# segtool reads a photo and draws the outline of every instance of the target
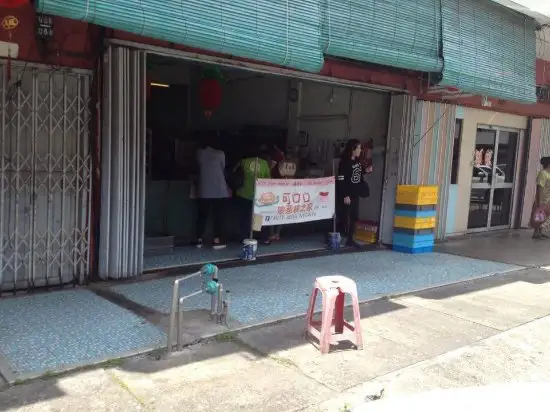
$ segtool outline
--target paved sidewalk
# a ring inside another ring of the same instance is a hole
[[[123,361],[114,361],[96,368],[24,383],[0,391],[0,411],[160,411],[208,411],[213,412],[256,411],[340,411],[345,404],[362,405],[366,396],[375,394],[384,388],[387,399],[434,389],[519,381],[536,381],[550,378],[550,272],[538,269],[530,269],[439,288],[393,299],[375,301],[362,306],[362,325],[365,337],[364,351],[341,350],[322,357],[316,348],[303,340],[303,318],[235,335],[226,335],[213,342],[196,345],[168,358],[155,354]]]
[[[479,234],[449,241],[436,245],[436,251],[443,253],[478,259],[530,267],[550,266],[550,241],[532,239],[532,230],[526,229],[521,230],[514,230],[483,234]]]

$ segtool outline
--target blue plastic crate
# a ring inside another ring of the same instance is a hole
[[[437,213],[436,210],[412,210],[398,209],[396,208],[394,212],[395,217],[396,216],[404,217],[421,218],[429,218],[436,217]]]
[[[410,229],[394,227],[393,232],[395,234],[401,234],[417,236],[425,235],[434,234],[435,230],[435,228],[425,229]]]
[[[428,247],[429,246],[433,247],[435,240],[435,234],[422,234],[414,235],[396,232],[393,232],[393,245],[400,246],[408,248]]]
[[[434,246],[428,246],[412,248],[402,246],[394,245],[393,246],[393,250],[397,252],[407,253],[410,254],[415,254],[428,253],[433,252],[433,250]]]
[[[429,205],[418,205],[402,204],[396,203],[394,209],[397,210],[418,211],[436,211],[437,207],[437,204]]]

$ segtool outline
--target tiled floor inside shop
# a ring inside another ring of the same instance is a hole
[[[18,297],[1,297],[0,302],[0,372],[8,371],[11,376],[17,378],[118,357],[137,351],[164,346],[165,334],[158,328],[139,316],[84,289],[76,289]],[[230,316],[241,324],[252,324],[286,316],[303,314],[306,309],[313,280],[320,275],[341,274],[353,278],[357,283],[360,300],[367,300],[381,295],[394,294],[515,270],[517,266],[438,253],[410,255],[387,251],[337,255],[220,270],[220,278],[226,289],[230,290]],[[173,277],[155,280],[114,285],[110,289],[129,300],[163,313],[169,312]],[[189,310],[209,307],[208,297],[198,296],[187,301]],[[184,285],[182,295],[200,287],[200,278],[193,278]]]
[[[194,246],[185,246],[162,250],[154,252],[147,252],[144,257],[144,269],[147,271],[199,264],[205,262],[211,262],[213,263],[240,259],[241,247],[238,243],[230,243],[227,248],[220,250],[215,250],[205,244],[203,248],[199,249]],[[259,244],[258,249],[258,256],[265,256],[321,250],[326,249],[325,240],[321,234],[307,236],[283,238],[279,241],[268,245]]]

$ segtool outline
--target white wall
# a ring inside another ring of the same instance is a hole
[[[298,131],[306,131],[310,134],[309,149],[314,152],[312,157],[319,159],[327,173],[331,173],[333,164],[334,144],[341,140],[354,138],[366,143],[372,137],[375,147],[373,158],[374,173],[365,177],[371,189],[371,196],[367,199],[362,199],[360,205],[360,219],[378,221],[380,217],[380,211],[386,139],[390,102],[390,94],[338,87],[325,84],[310,82],[302,82],[298,112]]]
[[[214,128],[229,128],[236,129],[246,125],[259,125],[286,129],[288,121],[288,96],[290,80],[282,77],[260,75],[249,72],[237,72],[232,70],[227,72],[223,89],[223,95],[222,105],[214,114],[211,120],[201,122],[201,126],[208,126]]]
[[[537,58],[548,61],[550,61],[550,27],[547,27],[537,32]]]
[[[147,72],[149,81],[167,84],[182,85],[188,85],[190,81],[191,66],[185,62],[180,61],[173,59],[175,60],[168,60],[162,64],[151,65]]]

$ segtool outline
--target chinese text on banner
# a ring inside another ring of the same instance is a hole
[[[335,177],[331,177],[308,179],[257,179],[254,203],[254,214],[262,215],[262,226],[282,225],[329,219],[333,219],[335,204]]]

